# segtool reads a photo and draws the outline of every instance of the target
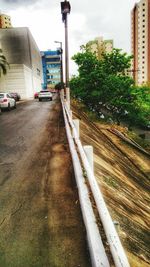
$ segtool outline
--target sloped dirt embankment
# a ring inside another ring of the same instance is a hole
[[[149,252],[150,245],[149,230],[150,216],[149,209],[150,205],[149,189],[150,167],[150,158],[124,142],[118,137],[114,135],[106,130],[113,126],[104,125],[90,121],[87,115],[76,106],[72,104],[72,107],[74,118],[80,118],[80,137],[83,145],[92,145],[94,149],[94,161],[95,175],[96,177],[113,220],[119,222],[118,232],[121,240],[126,250],[131,267],[148,267],[150,263],[150,250]]]

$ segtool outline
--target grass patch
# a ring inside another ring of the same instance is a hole
[[[128,137],[132,139],[142,147],[147,150],[150,151],[150,142],[147,141],[140,137],[139,135],[132,131],[128,131]]]
[[[104,176],[104,180],[107,184],[107,185],[116,189],[120,188],[119,187],[118,182],[117,184],[116,180],[111,177],[106,176],[108,177]]]
[[[105,113],[104,118],[101,118],[99,114],[95,111],[90,110],[89,107],[88,107],[82,102],[74,98],[72,98],[71,101],[72,106],[78,110],[83,113],[87,113],[86,114],[90,121],[95,122],[97,122],[105,124],[110,123],[110,119],[112,122],[112,117],[106,114]]]

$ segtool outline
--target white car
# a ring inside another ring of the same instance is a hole
[[[13,99],[9,93],[4,93],[0,92],[0,108],[2,109],[6,109],[10,110],[12,108],[16,108],[16,102],[14,98]]]
[[[44,90],[39,92],[38,97],[39,101],[43,101],[41,100],[46,99],[52,101],[52,93],[51,92],[47,90]]]

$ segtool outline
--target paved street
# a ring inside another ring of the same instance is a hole
[[[61,106],[57,98],[51,102],[38,102],[38,100],[34,100],[18,104],[16,110],[6,111],[0,115],[0,267],[75,267],[79,266],[86,267],[90,266],[85,237],[85,231],[79,205],[78,197],[68,145],[66,138]]]

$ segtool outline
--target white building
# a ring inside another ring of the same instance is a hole
[[[7,74],[2,76],[0,79],[0,91],[7,92],[18,92],[21,96],[22,99],[32,98],[35,92],[41,90],[42,78],[42,65],[40,52],[28,28],[24,27],[20,27],[17,28],[0,29],[0,42],[3,53],[7,60],[9,64],[9,68]]]

